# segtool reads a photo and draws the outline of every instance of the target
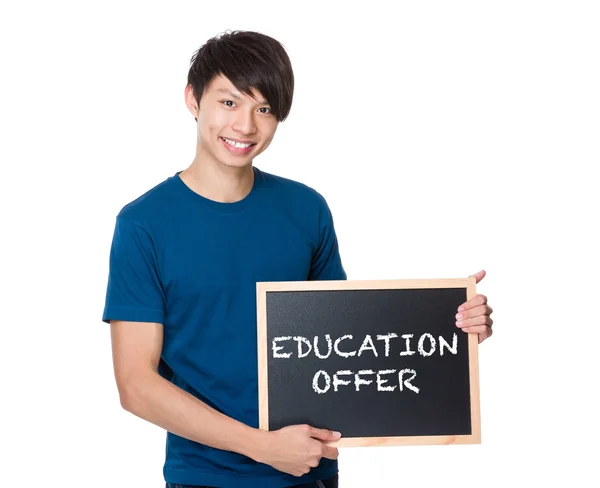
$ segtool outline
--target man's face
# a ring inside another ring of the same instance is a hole
[[[199,111],[190,84],[186,88],[186,102],[191,112],[198,120],[198,156],[211,159],[220,164],[231,167],[243,167],[251,163],[253,159],[265,150],[271,143],[278,125],[276,117],[271,113],[269,104],[257,90],[252,90],[255,99],[238,91],[226,77],[219,75],[208,86],[201,98]]]

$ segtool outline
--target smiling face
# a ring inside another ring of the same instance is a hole
[[[239,91],[226,77],[219,74],[209,85],[201,97],[199,110],[190,85],[185,88],[186,105],[198,121],[198,135],[196,159],[205,160],[221,165],[240,168],[250,165],[253,159],[265,150],[272,141],[278,125],[277,119],[271,111],[269,104],[257,90],[253,89],[253,98]]]

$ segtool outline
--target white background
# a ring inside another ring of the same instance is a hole
[[[465,277],[484,268],[488,274],[478,287],[494,309],[495,335],[480,346],[482,445],[358,448],[340,450],[341,488],[409,486],[486,487],[564,485],[592,486],[597,482],[598,397],[598,181],[600,121],[600,16],[597,2],[564,1],[342,2],[5,2],[0,10],[1,75],[2,320],[2,420],[0,470],[1,486],[122,487],[163,488],[164,431],[122,410],[113,377],[108,325],[101,323],[114,218],[122,206],[193,161],[196,123],[184,105],[183,93],[191,54],[210,37],[229,29],[257,30],[280,40],[289,52],[297,79],[291,117],[281,125],[271,147],[254,162],[261,169],[307,183],[325,195],[333,211],[343,260],[350,279]]]

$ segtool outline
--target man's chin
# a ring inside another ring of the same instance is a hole
[[[224,166],[234,169],[234,168],[238,169],[242,169],[247,168],[252,166],[253,162],[253,158],[248,158],[242,161],[238,157],[234,160],[228,159],[223,159],[219,162]]]

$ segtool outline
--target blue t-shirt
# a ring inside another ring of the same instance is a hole
[[[207,199],[191,190],[176,173],[123,208],[118,215],[110,255],[110,269],[103,321],[118,320],[162,323],[165,327],[159,374],[222,413],[254,428],[258,428],[258,388],[256,282],[266,281],[345,280],[346,276],[340,257],[331,213],[325,200],[318,192],[303,184],[254,169],[254,184],[248,196],[235,203],[222,203]],[[283,487],[329,477],[337,473],[337,462],[323,458],[318,466],[302,477],[291,476],[237,453],[215,449],[167,432],[166,460],[164,467],[165,480],[171,483],[225,487]]]

